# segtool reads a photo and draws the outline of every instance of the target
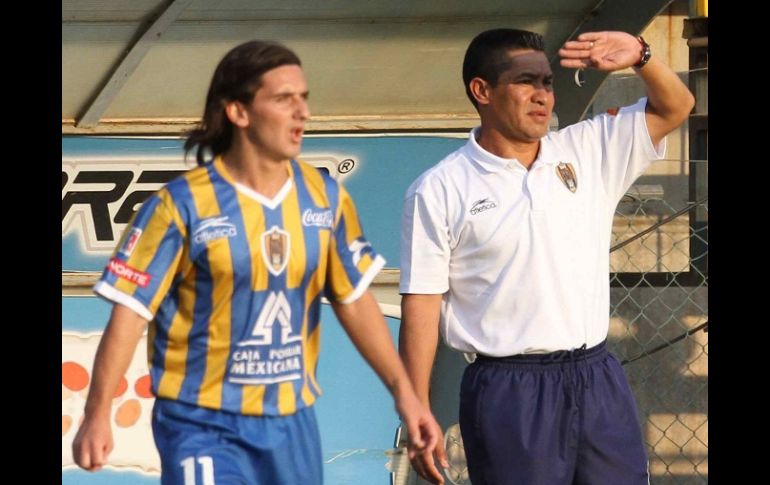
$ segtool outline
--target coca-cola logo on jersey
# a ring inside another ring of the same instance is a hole
[[[333,224],[333,215],[331,210],[327,209],[326,210],[314,211],[310,209],[306,209],[302,215],[302,224],[307,227],[312,226],[323,228],[331,228]]]

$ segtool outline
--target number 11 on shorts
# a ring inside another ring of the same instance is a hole
[[[212,457],[208,456],[202,456],[197,458],[197,461],[201,468],[202,480],[201,485],[215,485],[213,461]],[[195,456],[191,456],[181,461],[180,464],[183,468],[184,474],[184,485],[196,485]]]

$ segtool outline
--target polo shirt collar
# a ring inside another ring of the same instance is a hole
[[[470,131],[468,141],[465,147],[466,155],[484,170],[493,173],[500,171],[510,166],[512,166],[524,169],[523,165],[515,158],[508,159],[500,157],[489,152],[479,145],[476,139],[480,126],[477,126]],[[540,148],[538,155],[534,163],[535,167],[539,165],[554,165],[560,162],[554,149],[549,134],[541,138]]]

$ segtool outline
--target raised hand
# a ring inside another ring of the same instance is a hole
[[[642,47],[639,39],[625,32],[613,31],[606,31],[602,32],[588,32],[580,34],[576,40],[566,42],[558,52],[561,58],[560,63],[562,67],[571,68],[592,68],[603,71],[615,71],[632,66],[640,61],[642,54]]]

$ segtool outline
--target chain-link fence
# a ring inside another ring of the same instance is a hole
[[[707,48],[688,48],[677,30],[667,45],[669,62],[689,62],[688,69],[678,73],[696,97],[696,107],[687,123],[667,137],[667,159],[653,164],[618,205],[614,223],[611,256],[611,319],[608,340],[611,349],[622,361],[635,395],[649,455],[651,483],[655,485],[708,483],[708,169]],[[610,75],[599,91],[591,108],[591,116],[617,105],[628,104],[644,94],[644,86],[635,74]]]
[[[708,482],[708,392],[707,215],[707,198],[675,204],[662,195],[660,188],[653,185],[641,190],[637,197],[626,197],[618,208],[613,229],[613,250],[611,256],[611,321],[608,341],[612,350],[622,361],[637,400],[644,435],[648,446],[652,484],[699,484]]]

